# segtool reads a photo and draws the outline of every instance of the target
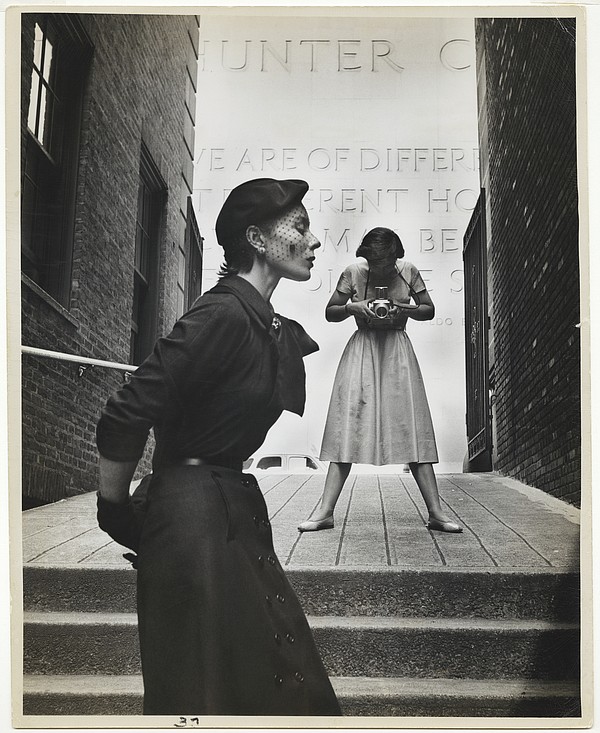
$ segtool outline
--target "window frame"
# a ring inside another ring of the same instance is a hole
[[[199,227],[196,219],[191,196],[189,196],[187,202],[186,228],[185,232],[187,259],[186,291],[185,295],[186,309],[190,308],[195,300],[201,295],[202,291],[203,259],[203,238],[200,233]]]
[[[130,359],[132,364],[140,364],[151,352],[157,336],[159,301],[159,280],[161,247],[167,190],[167,186],[146,145],[142,140],[140,152],[140,161],[136,215],[133,269],[133,283],[130,338]]]
[[[22,109],[23,151],[21,178],[21,212],[22,272],[57,303],[68,310],[70,303],[73,248],[74,244],[76,193],[85,83],[94,47],[76,14],[22,14],[33,21],[33,46],[31,66],[27,68],[31,85],[26,110]],[[41,113],[44,89],[47,99],[53,99],[51,109]],[[52,46],[52,61],[45,77],[46,48]],[[29,126],[33,104],[35,108],[34,130]],[[36,42],[41,42],[41,50],[36,63]],[[40,122],[43,118],[45,124],[40,134]]]

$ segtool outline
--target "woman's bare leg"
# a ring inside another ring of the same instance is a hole
[[[409,463],[410,469],[427,507],[430,520],[435,520],[442,523],[449,523],[458,526],[443,510],[441,506],[435,474],[431,463]]]
[[[307,522],[304,522],[298,527],[305,530],[313,527],[307,526],[311,522],[317,522],[332,517],[337,502],[345,482],[351,469],[352,463],[330,462],[322,496],[318,507]]]
[[[330,462],[320,504],[312,518],[319,519],[332,515],[340,495],[345,482],[351,469],[352,464],[348,463]]]

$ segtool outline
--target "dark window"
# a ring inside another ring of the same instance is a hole
[[[33,21],[32,56],[26,59],[31,64],[29,106],[22,116],[25,127],[25,151],[22,178],[21,216],[22,220],[22,271],[66,308],[69,303],[74,221],[75,193],[84,80],[92,50],[92,46],[77,16],[71,14],[59,15],[35,15]]]
[[[151,353],[157,333],[159,248],[162,214],[165,200],[166,186],[145,145],[142,144],[137,208],[132,317],[131,322],[131,359],[133,364],[139,364]]]
[[[282,465],[282,461],[281,457],[275,456],[270,456],[261,458],[257,464],[257,468],[259,469],[280,468]]]
[[[187,203],[184,236],[178,248],[177,253],[178,274],[177,279],[177,318],[181,317],[201,294],[203,250],[202,245],[203,239],[200,234],[193,208],[191,196],[187,196]]]
[[[193,209],[191,196],[189,197],[187,208],[186,237],[186,249],[188,253],[187,301],[188,310],[201,293],[203,253],[202,245],[203,239],[200,233]]]
[[[53,124],[52,126],[55,108],[60,117],[60,99],[57,88],[56,59],[54,51],[58,46],[58,39],[55,29],[45,19],[41,24],[35,23],[34,52],[28,120],[28,128],[33,134],[48,154],[58,153],[57,146],[52,140]]]
[[[295,455],[293,456],[289,456],[288,463],[288,468],[291,473],[296,472],[305,472],[311,470],[318,470],[318,467],[309,456]]]

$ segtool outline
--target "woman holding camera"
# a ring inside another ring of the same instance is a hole
[[[323,494],[319,505],[309,520],[302,522],[298,528],[302,532],[334,528],[333,511],[353,463],[379,465],[408,464],[425,502],[428,512],[428,529],[446,532],[461,532],[462,528],[445,513],[441,506],[433,466],[438,460],[435,436],[420,368],[405,328],[408,318],[423,322],[434,318],[434,306],[419,272],[415,266],[403,260],[404,250],[398,235],[390,229],[379,227],[366,233],[356,253],[361,259],[344,270],[326,308],[326,319],[331,322],[339,322],[353,316],[359,329],[351,337],[342,355],[334,382],[321,450],[321,459],[330,461]]]
[[[298,323],[275,314],[269,300],[280,279],[308,281],[319,242],[310,230],[307,212],[301,201],[308,189],[306,181],[262,179],[251,180],[231,190],[216,221],[217,240],[224,249],[225,261],[218,284],[197,300],[129,380],[106,404],[96,431],[100,458],[99,525],[116,541],[138,552],[137,601],[145,715],[337,715],[340,709],[301,608],[275,554],[266,504],[254,476],[242,473],[242,461],[258,448],[284,409],[302,415],[305,401],[304,357],[319,348]],[[135,513],[136,495],[130,500],[128,487],[152,426],[156,442],[144,511]]]

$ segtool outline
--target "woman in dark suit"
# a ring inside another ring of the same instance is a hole
[[[107,402],[96,430],[100,459],[99,523],[114,539],[138,552],[138,613],[145,714],[339,715],[339,706],[313,640],[306,618],[275,554],[266,506],[255,477],[241,472],[242,461],[257,449],[284,409],[302,415],[306,396],[303,357],[319,349],[299,324],[274,313],[269,301],[280,279],[308,281],[319,240],[310,232],[308,215],[301,201],[309,185],[299,180],[254,179],[232,189],[217,219],[216,234],[226,257],[218,285],[199,298],[125,385]],[[129,485],[152,426],[156,442],[143,522],[138,520],[129,497]]]

